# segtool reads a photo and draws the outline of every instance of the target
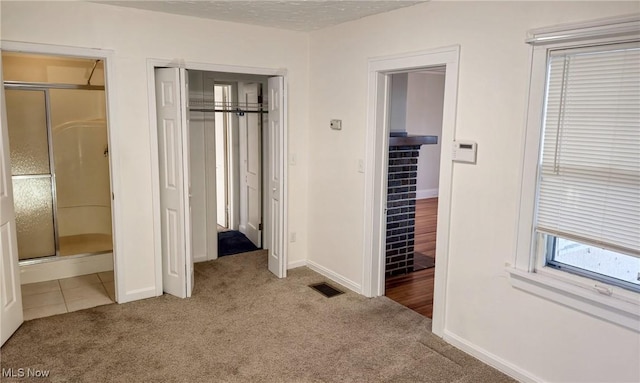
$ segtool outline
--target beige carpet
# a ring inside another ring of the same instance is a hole
[[[50,370],[50,378],[34,381],[73,382],[434,382],[513,382],[510,378],[445,343],[430,332],[430,320],[384,297],[368,299],[351,292],[328,299],[306,286],[326,279],[306,268],[290,269],[288,278],[279,280],[267,271],[266,251],[224,257],[218,260],[196,265],[196,287],[192,298],[184,300],[165,295],[161,297],[119,305],[110,305],[26,322],[0,350],[1,368]]]

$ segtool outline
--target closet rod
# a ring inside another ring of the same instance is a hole
[[[238,109],[234,110],[230,109],[219,109],[197,108],[189,108],[189,111],[200,112],[211,112],[232,113],[240,114],[249,113],[268,113],[268,111],[266,110],[244,110]]]

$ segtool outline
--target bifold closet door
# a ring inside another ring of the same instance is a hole
[[[186,70],[177,68],[155,68],[155,75],[160,187],[160,202],[163,280],[163,291],[182,298],[190,297],[193,289],[193,262],[191,244],[190,177],[189,156],[188,123],[186,106],[187,86]]]
[[[262,247],[262,150],[261,115],[256,113],[246,113],[240,120],[240,168],[240,221],[239,230],[258,248]],[[248,107],[259,105],[260,89],[260,83],[248,83],[241,86],[240,97],[240,102]]]

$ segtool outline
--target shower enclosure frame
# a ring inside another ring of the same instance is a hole
[[[61,259],[60,250],[60,244],[58,223],[56,174],[55,169],[53,138],[53,129],[51,119],[51,110],[50,89],[75,90],[99,90],[106,91],[105,86],[99,85],[90,85],[70,84],[31,82],[11,81],[4,81],[3,85],[6,90],[38,91],[44,93],[45,101],[44,105],[45,109],[47,137],[47,144],[49,163],[49,174],[27,175],[20,175],[16,176],[12,175],[12,179],[24,179],[49,178],[51,182],[52,213],[54,236],[54,243],[55,253],[51,255],[19,260],[19,265],[29,265],[46,262],[55,261]],[[64,259],[69,259],[109,253],[114,251],[115,243],[110,251],[102,251],[76,254],[64,256]],[[111,186],[111,169],[109,169],[109,183]],[[110,207],[112,219],[113,219],[113,203]],[[112,234],[112,243],[114,242]]]

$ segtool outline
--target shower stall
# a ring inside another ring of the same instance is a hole
[[[59,259],[109,253],[113,252],[111,211],[111,194],[105,92],[103,85],[91,85],[91,79],[99,61],[78,59],[61,60],[19,57],[21,72],[5,72],[5,92],[18,247],[20,265],[52,261]],[[45,68],[48,81],[24,81],[29,72],[41,67]],[[84,79],[76,81],[65,81],[74,73],[84,73]]]

